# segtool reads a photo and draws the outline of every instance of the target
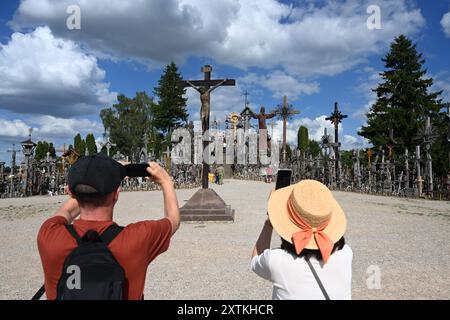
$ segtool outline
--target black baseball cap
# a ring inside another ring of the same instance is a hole
[[[92,189],[88,194],[106,195],[114,191],[119,187],[122,180],[126,175],[126,171],[123,165],[103,154],[99,153],[97,154],[83,157],[73,164],[68,173],[68,183],[70,191],[74,194],[86,194],[86,188],[79,188],[85,191],[82,192],[76,190],[78,186],[88,186],[88,189]]]

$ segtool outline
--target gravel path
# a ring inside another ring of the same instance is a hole
[[[450,299],[450,279],[448,275],[450,268],[450,202],[403,199],[339,192],[334,193],[347,214],[348,220],[347,242],[354,251],[353,276],[353,299]],[[146,299],[271,299],[271,284],[257,277],[249,268],[251,251],[265,218],[267,197],[273,185],[256,182],[227,180],[223,186],[213,186],[220,196],[236,210],[236,221],[232,223],[184,223],[173,239],[169,251],[157,258],[149,267],[145,292]],[[0,299],[29,299],[40,286],[43,276],[35,240],[40,225],[66,198],[62,196],[56,197],[37,197],[22,199],[0,199]],[[159,218],[162,214],[162,197],[160,192],[122,193],[116,211],[116,221],[123,225],[138,220]],[[374,266],[381,271],[381,289],[368,289],[366,282],[372,271]],[[177,194],[181,206],[196,190],[178,190]],[[279,246],[279,238],[275,235],[271,245]]]

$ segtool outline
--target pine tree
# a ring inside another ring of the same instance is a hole
[[[56,150],[53,143],[50,143],[49,146],[48,152],[50,152],[50,156],[54,158],[56,157]]]
[[[422,69],[426,60],[417,52],[416,47],[407,37],[401,35],[391,44],[390,51],[383,60],[386,70],[381,75],[382,81],[377,88],[373,90],[377,95],[377,99],[367,115],[367,125],[363,126],[358,134],[368,139],[377,150],[380,145],[384,147],[389,141],[389,129],[394,129],[394,139],[397,143],[395,150],[397,154],[403,154],[405,147],[412,151],[418,143],[417,136],[418,129],[423,126],[428,115],[435,119],[441,107],[441,102],[438,98],[441,92],[428,92],[434,81],[430,78],[426,78],[426,69]]]
[[[158,82],[158,86],[154,88],[154,94],[159,98],[159,102],[155,107],[154,111],[155,115],[155,125],[156,129],[161,130],[164,134],[170,132],[174,129],[183,125],[188,119],[188,113],[186,109],[186,103],[187,99],[183,97],[187,90],[180,85],[182,78],[175,63],[172,62],[166,66],[163,74]]]
[[[300,126],[299,130],[298,131],[298,148],[304,155],[306,151],[307,151],[309,143],[309,138],[308,129],[304,126]]]
[[[449,164],[448,142],[447,138],[448,132],[448,126],[446,122],[445,123],[446,112],[441,112],[435,122],[434,127],[436,129],[437,137],[432,146],[431,155],[432,153],[433,167],[433,171],[435,175],[442,176],[446,176],[450,169]]]
[[[90,134],[87,134],[85,142],[86,142],[86,148],[89,155],[93,155],[97,153],[97,148],[94,135],[92,133],[88,133]]]
[[[74,144],[73,146],[76,153],[80,156],[84,156],[86,147],[84,140],[81,137],[80,133],[78,133],[74,138]]]

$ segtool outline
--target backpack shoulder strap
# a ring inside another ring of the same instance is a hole
[[[320,289],[326,300],[330,300],[330,298],[325,289],[321,281],[312,264],[309,259],[309,257],[305,257],[306,262],[307,262],[310,269],[315,279],[318,284]]]
[[[76,240],[78,245],[80,245],[82,243],[82,239],[78,234],[74,228],[73,224],[67,224],[65,226],[68,231]]]
[[[72,237],[76,239],[78,245],[80,245],[82,241],[82,239],[78,234],[74,228],[73,224],[66,224],[65,226],[68,231]],[[39,300],[45,292],[45,285],[42,285],[41,287],[35,294],[32,298],[31,300]]]
[[[31,300],[39,300],[45,292],[45,285],[42,285],[41,287],[35,294],[32,298]]]
[[[118,225],[114,223],[110,225],[101,235],[102,242],[106,244],[108,246],[115,238],[124,228],[125,227],[118,226]]]

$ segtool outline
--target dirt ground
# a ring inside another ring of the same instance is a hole
[[[347,242],[354,251],[353,270],[353,299],[450,299],[450,244],[450,202],[385,197],[335,191],[335,197],[344,209],[348,219]],[[266,215],[267,197],[274,185],[251,181],[226,180],[223,186],[212,186],[217,192],[235,211],[236,218],[235,222],[184,223],[172,240],[170,249],[151,264],[148,270],[145,293],[146,299],[271,299],[271,283],[258,278],[250,269],[250,255]],[[30,299],[43,282],[43,276],[36,244],[36,236],[40,226],[66,198],[63,196],[0,200],[0,299]],[[115,212],[115,221],[122,225],[145,219],[156,219],[162,217],[163,207],[162,193],[156,191],[122,193]],[[180,205],[187,201],[196,190],[177,190]],[[378,271],[381,279],[379,288],[372,288],[367,285]],[[281,242],[275,234],[271,246],[276,247]]]

